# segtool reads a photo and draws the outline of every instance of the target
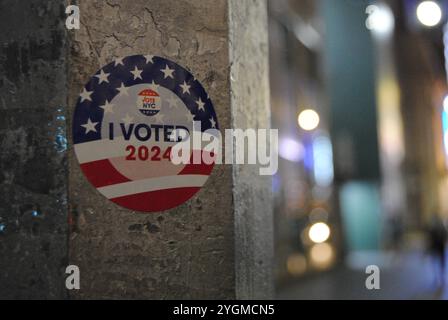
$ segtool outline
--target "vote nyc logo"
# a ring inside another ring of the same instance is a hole
[[[143,114],[147,116],[152,116],[158,114],[161,109],[161,99],[158,93],[153,90],[149,89],[144,89],[146,90],[143,90],[138,94],[137,105],[138,110]]]

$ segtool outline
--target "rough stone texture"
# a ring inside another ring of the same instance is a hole
[[[0,195],[0,299],[66,298],[64,273],[67,262],[67,223],[66,180],[67,168],[66,164],[65,109],[66,91],[64,10],[63,1],[37,0],[24,1],[2,0],[0,6]]]
[[[189,69],[203,85],[213,101],[221,128],[269,128],[267,61],[267,34],[266,9],[264,1],[188,0],[106,0],[79,1],[81,12],[81,29],[68,31],[70,43],[66,46],[64,1],[46,0],[15,1],[0,0],[0,148],[0,271],[0,298],[65,298],[69,296],[65,288],[65,268],[69,263],[79,265],[81,272],[81,290],[70,292],[70,298],[193,298],[271,298],[272,224],[269,179],[260,177],[256,166],[217,165],[205,186],[193,199],[173,210],[152,214],[141,214],[124,209],[107,200],[94,189],[82,174],[71,145],[66,156],[66,122],[70,126],[77,97],[82,87],[99,68],[117,57],[135,54],[153,54],[166,57]],[[67,211],[70,225],[67,231]]]
[[[205,186],[193,199],[173,210],[151,214],[141,214],[124,209],[107,200],[94,189],[82,175],[74,153],[70,149],[70,211],[73,223],[70,238],[70,262],[79,266],[81,271],[81,290],[72,294],[73,298],[153,298],[157,299],[174,298],[235,298],[234,255],[234,224],[232,198],[232,170],[230,166],[216,166]],[[72,33],[70,72],[70,109],[72,114],[77,97],[82,87],[99,68],[117,57],[135,54],[152,54],[166,57],[190,69],[203,85],[213,101],[221,128],[230,128],[229,94],[227,5],[225,0],[151,1],[142,0],[116,1],[80,1],[81,19],[81,29]]]
[[[271,176],[260,176],[258,166],[252,165],[233,166],[233,185],[235,225],[236,297],[240,299],[264,299],[273,297],[273,219],[271,180]],[[266,2],[257,0],[246,1],[229,0],[229,50],[230,62],[232,127],[244,129],[248,128],[263,129],[270,128],[270,113],[269,98],[267,13]]]

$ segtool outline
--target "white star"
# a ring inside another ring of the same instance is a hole
[[[160,123],[164,123],[163,122],[164,115],[163,115],[159,113],[158,113],[154,116],[154,120],[155,118],[156,122]]]
[[[194,120],[195,115],[188,111],[187,112],[186,117],[188,122],[193,122]]]
[[[177,107],[177,100],[173,97],[172,97],[166,101],[168,102],[170,108]]]
[[[106,100],[104,105],[100,106],[104,111],[104,113],[113,113],[113,109],[114,105],[110,103]]]
[[[109,83],[108,76],[111,74],[109,73],[105,73],[102,69],[99,75],[95,75],[99,80],[99,84],[101,84],[103,82]]]
[[[161,85],[156,84],[154,80],[153,80],[149,86],[151,90],[156,91],[157,91],[160,86]]]
[[[134,118],[129,116],[130,115],[126,114],[126,117],[122,119],[125,124],[128,125],[134,120]]]
[[[196,102],[198,106],[198,111],[200,110],[205,111],[205,107],[204,109],[205,104],[201,99],[200,97],[197,102],[196,100]]]
[[[173,72],[175,71],[174,69],[170,69],[168,65],[166,65],[165,69],[160,69],[162,70],[160,71],[164,73],[164,77],[165,79],[169,77],[173,78],[174,80]]]
[[[120,57],[122,58],[117,58],[115,61],[115,65],[114,65],[115,67],[121,64],[122,65],[124,65],[123,62],[124,57]]]
[[[92,101],[91,98],[91,93],[92,95],[93,91],[87,91],[86,88],[83,88],[83,92],[80,95],[81,99],[81,103],[85,101],[86,100]]]
[[[212,118],[210,118],[210,121],[212,128],[216,128],[216,121]]]
[[[187,93],[190,94],[189,89],[190,91],[190,85],[187,84],[185,80],[184,83],[181,85],[179,86],[182,88],[183,92],[183,94]]]
[[[98,123],[99,122],[92,122],[89,117],[88,120],[86,124],[80,125],[86,129],[85,134],[87,134],[92,131],[93,132],[97,132],[96,128],[95,128]]]
[[[116,89],[120,92],[120,94],[128,95],[128,87],[125,87],[123,82],[121,85],[122,86]]]
[[[152,55],[145,55],[144,57],[146,60],[147,65],[149,63],[154,63],[153,60],[154,56]]]
[[[136,65],[133,71],[130,72],[134,75],[134,80],[139,79],[137,78],[141,79],[142,79],[142,78],[141,74],[143,70],[139,70]]]

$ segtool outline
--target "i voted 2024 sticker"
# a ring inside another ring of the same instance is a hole
[[[201,84],[184,68],[169,60],[151,55],[134,55],[118,59],[100,69],[90,80],[83,89],[76,106],[73,121],[73,135],[75,152],[83,172],[92,185],[103,195],[118,205],[135,211],[152,212],[170,209],[183,203],[192,197],[205,183],[213,168],[213,164],[198,163],[174,164],[171,160],[171,149],[177,141],[171,137],[176,130],[183,130],[191,133],[195,128],[194,123],[200,122],[201,131],[219,127],[212,103]]]

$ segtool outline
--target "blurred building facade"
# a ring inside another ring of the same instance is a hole
[[[286,1],[270,1],[271,80],[273,127],[278,127],[289,151],[282,155],[282,141],[280,141],[280,171],[274,182],[276,227],[277,275],[280,283],[328,269],[345,261],[352,255],[361,252],[381,252],[412,249],[413,245],[424,246],[424,230],[435,214],[445,219],[448,215],[447,198],[447,134],[448,122],[443,102],[447,93],[443,43],[445,18],[437,28],[425,28],[417,20],[415,13],[420,1],[330,1]],[[315,110],[322,121],[311,131],[304,130],[296,121],[301,112],[308,108]],[[321,242],[314,238],[311,229],[317,221],[328,225],[331,234]],[[316,167],[322,172],[331,172],[331,178],[323,189],[315,175]],[[331,153],[319,153],[319,145],[313,143],[317,138],[326,137]],[[331,164],[325,163],[326,154],[331,154]],[[446,12],[446,3],[441,1]]]
[[[338,227],[331,228],[331,240],[315,244],[309,237],[311,227],[317,223],[317,232],[320,227],[338,225],[338,219],[333,209],[333,160],[326,106],[327,105],[322,74],[322,50],[323,40],[321,35],[322,21],[318,19],[318,7],[316,1],[270,1],[269,33],[270,37],[270,67],[272,122],[272,127],[279,128],[279,173],[274,177],[273,188],[275,198],[276,256],[276,274],[279,281],[287,281],[290,276],[298,276],[314,271],[325,269],[334,262],[339,240]],[[317,113],[318,119],[305,115],[311,110]],[[303,115],[301,124],[298,118],[299,114]]]

